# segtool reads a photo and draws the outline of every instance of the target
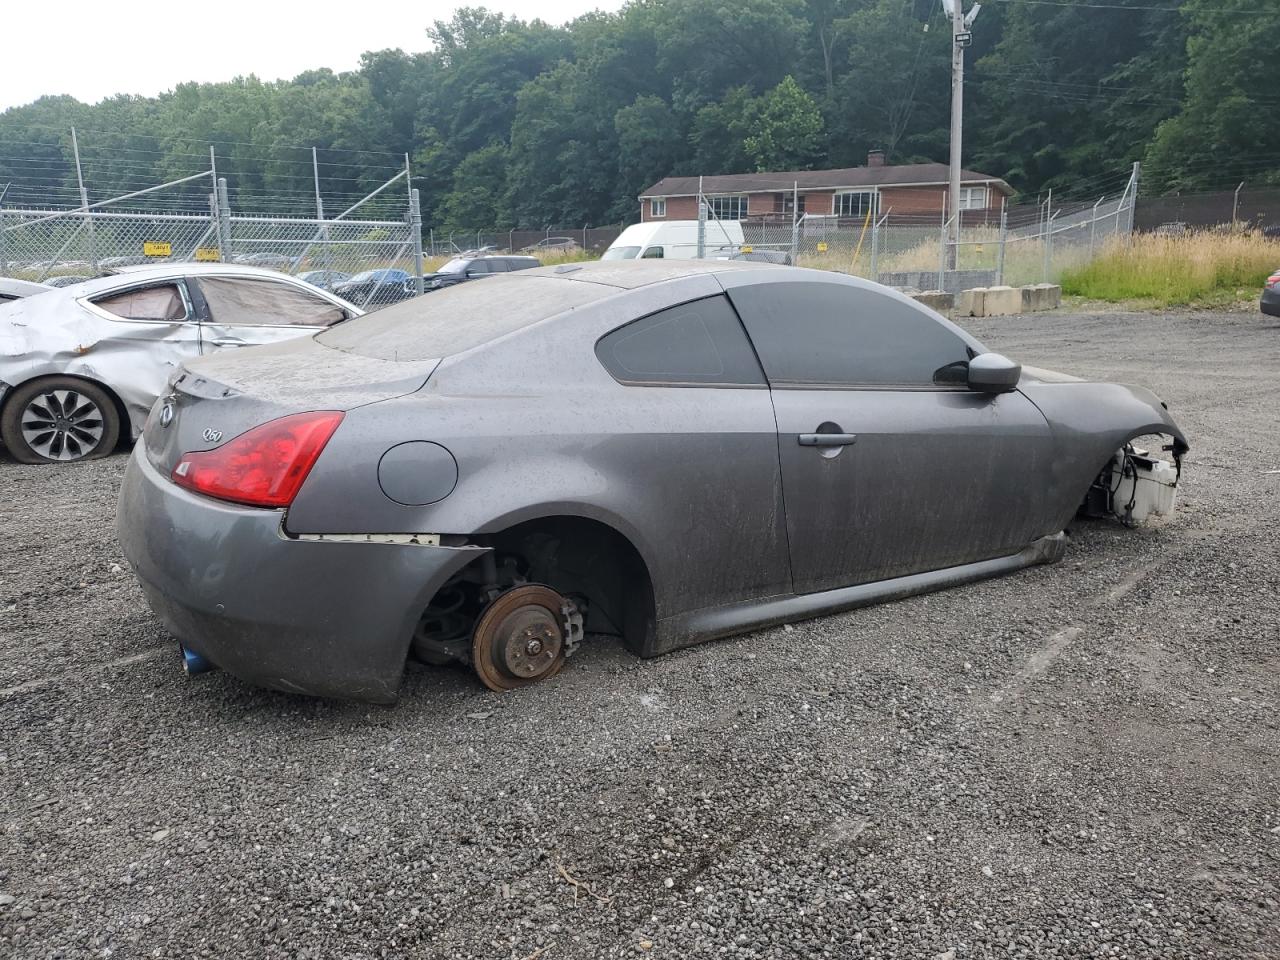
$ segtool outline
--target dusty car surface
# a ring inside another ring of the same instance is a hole
[[[0,438],[11,455],[24,463],[45,463],[102,457],[111,452],[122,435],[136,438],[171,372],[184,361],[227,348],[274,342],[311,333],[360,314],[358,309],[340,298],[282,274],[257,268],[231,265],[166,264],[160,266],[124,267],[120,273],[16,301],[0,312]]]
[[[1131,516],[1151,480],[1130,439],[1164,434],[1178,463],[1187,442],[1161,402],[1147,390],[1020,368],[943,318],[886,287],[832,273],[750,262],[610,262],[542,268],[450,288],[304,339],[196,361],[175,373],[128,465],[118,508],[119,538],[154,610],[190,654],[256,683],[293,692],[392,701],[408,654],[432,664],[466,662],[494,690],[521,686],[556,674],[587,632],[619,634],[642,657],[692,643],[1000,574],[1061,556],[1066,525],[1086,500],[1095,511]]]
[[[49,291],[55,288],[50,285],[17,279],[0,277],[0,305]]]

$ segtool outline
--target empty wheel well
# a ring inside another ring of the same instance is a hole
[[[527,566],[527,579],[551,586],[562,594],[586,596],[588,602],[587,631],[621,635],[632,650],[639,652],[650,643],[656,623],[652,581],[645,562],[630,540],[613,528],[599,521],[573,516],[554,516],[521,523],[498,533],[474,538],[474,542],[492,546],[499,555],[510,554],[520,558]]]
[[[431,664],[470,659],[470,638],[478,618],[497,595],[519,584],[541,583],[568,597],[585,598],[586,631],[619,635],[638,654],[651,656],[656,626],[652,582],[641,555],[627,538],[606,524],[576,516],[552,516],[524,522],[495,533],[457,538],[473,545],[492,548],[452,576],[437,592],[420,617],[411,648],[417,657]]]

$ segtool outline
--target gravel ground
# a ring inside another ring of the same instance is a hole
[[[0,957],[716,957],[1085,957],[1280,957],[1280,772],[1276,710],[1280,672],[1279,473],[1280,325],[1254,313],[1061,314],[970,322],[988,344],[1028,363],[1151,386],[1166,399],[1194,444],[1175,518],[1147,529],[1081,522],[1064,562],[977,585],[738,638],[643,662],[599,638],[554,682],[498,698],[461,671],[411,667],[395,708],[311,701],[252,689],[220,673],[184,681],[175,651],[122,564],[111,523],[124,457],[73,468],[0,467]]]

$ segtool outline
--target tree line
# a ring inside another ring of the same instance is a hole
[[[469,7],[426,28],[428,52],[369,51],[355,72],[309,71],[288,81],[264,82],[252,77],[211,84],[184,83],[157,97],[119,95],[90,106],[68,97],[49,97],[0,113],[0,186],[12,183],[10,199],[46,196],[62,204],[79,202],[74,172],[67,164],[70,126],[91,144],[93,200],[192,172],[213,144],[242,208],[312,193],[310,145],[318,146],[322,191],[346,198],[374,188],[408,153],[427,224],[456,229],[611,223],[637,219],[637,193],[664,176],[857,166],[871,149],[883,149],[890,164],[947,160],[951,29],[938,0],[633,0],[616,13],[590,13],[560,27]],[[965,166],[1005,178],[1028,199],[1049,189],[1080,198],[1108,191],[1132,161],[1142,160],[1147,191],[1203,190],[1246,181],[1280,183],[1280,127],[1269,118],[1280,101],[1280,74],[1269,33],[1280,0],[1060,0],[997,0],[984,6],[974,27],[966,79]]]

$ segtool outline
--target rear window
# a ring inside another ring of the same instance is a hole
[[[318,341],[327,346],[362,356],[386,360],[412,361],[447,357],[491,341],[548,318],[618,293],[615,287],[551,277],[530,277],[507,273],[481,283],[454,284],[425,296],[405,301],[335,327],[316,336]]]

